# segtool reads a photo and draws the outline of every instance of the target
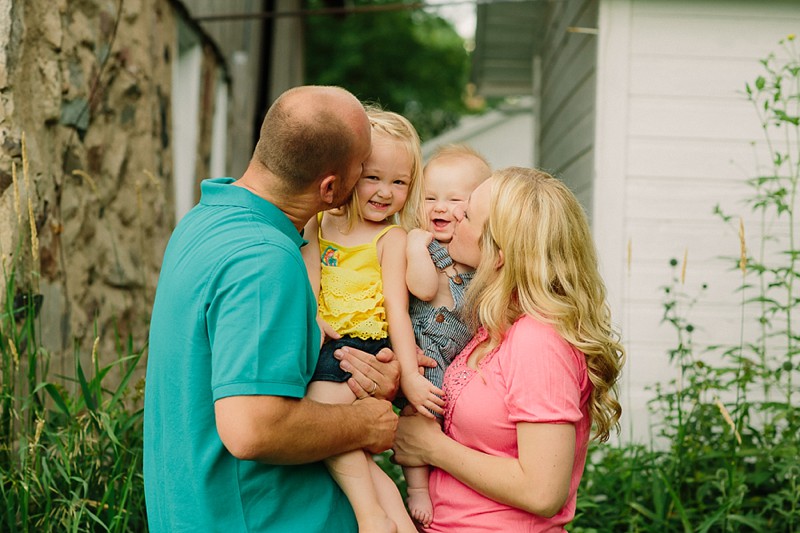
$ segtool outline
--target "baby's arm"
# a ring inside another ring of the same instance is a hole
[[[413,229],[408,233],[406,246],[407,268],[405,277],[408,290],[422,301],[431,301],[436,295],[439,288],[438,272],[430,257],[427,247],[433,241],[433,234],[421,229]]]
[[[443,392],[418,373],[416,343],[408,311],[408,292],[405,281],[406,261],[406,233],[400,228],[394,228],[382,237],[380,258],[385,306],[391,342],[401,366],[401,387],[407,400],[423,415],[433,417],[430,411],[442,414],[444,402],[441,398]]]

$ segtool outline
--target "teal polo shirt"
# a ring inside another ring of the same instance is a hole
[[[220,398],[239,395],[269,395],[302,398],[317,362],[319,342],[315,302],[299,249],[305,242],[287,217],[272,204],[242,188],[231,185],[232,178],[204,180],[200,202],[179,222],[167,246],[158,283],[151,322],[145,393],[144,426],[144,480],[149,527],[152,532],[340,532],[357,531],[352,508],[321,462],[302,465],[284,466],[235,459],[223,446],[215,426],[214,402]]]

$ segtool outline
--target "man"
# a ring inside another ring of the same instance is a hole
[[[332,87],[299,87],[282,94],[267,113],[251,163],[239,181],[223,178],[203,181],[201,202],[179,222],[165,253],[152,316],[145,399],[144,440],[144,475],[149,527],[152,532],[205,531],[302,532],[357,531],[351,507],[320,459],[362,447],[376,453],[390,448],[398,421],[388,401],[398,389],[399,367],[389,350],[375,357],[347,348],[341,366],[354,374],[349,383],[359,399],[352,405],[324,405],[303,398],[316,363],[321,335],[316,322],[316,305],[299,249],[304,243],[299,230],[319,211],[338,207],[348,200],[370,152],[370,126],[361,103],[347,91]]]

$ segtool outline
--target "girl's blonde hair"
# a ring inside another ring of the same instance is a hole
[[[598,270],[596,254],[585,213],[576,198],[562,182],[539,170],[511,167],[494,173],[491,189],[490,213],[481,235],[481,262],[467,292],[466,317],[475,330],[479,323],[487,329],[492,347],[499,344],[508,328],[519,318],[526,314],[554,326],[564,339],[584,354],[593,388],[589,401],[589,409],[595,428],[595,438],[606,441],[612,428],[619,430],[621,407],[616,398],[616,385],[626,354],[611,324],[610,310],[606,301],[606,290]],[[500,257],[503,250],[503,267],[496,268]]]
[[[420,221],[424,219],[423,205],[422,168],[422,159],[420,139],[413,125],[403,116],[393,112],[385,111],[374,105],[370,104],[365,107],[373,132],[377,132],[403,143],[411,159],[410,181],[407,199],[403,207],[394,217],[393,222],[399,224],[407,231],[417,227]],[[362,217],[357,194],[354,189],[352,199],[344,207],[347,223],[347,231],[352,230],[355,225]]]

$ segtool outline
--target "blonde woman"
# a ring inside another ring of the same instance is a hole
[[[584,467],[588,443],[594,424],[594,437],[604,442],[620,420],[621,408],[613,393],[625,353],[612,327],[604,286],[598,272],[596,256],[585,214],[573,194],[562,182],[539,170],[512,167],[497,172],[474,190],[465,210],[457,215],[458,222],[449,249],[454,260],[478,269],[467,294],[465,313],[476,335],[445,373],[444,388],[446,400],[443,433],[435,422],[419,416],[401,418],[395,445],[395,460],[405,466],[433,465],[429,489],[433,503],[433,522],[424,530],[432,532],[529,532],[560,531],[574,516],[577,492]]]

